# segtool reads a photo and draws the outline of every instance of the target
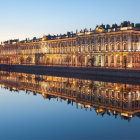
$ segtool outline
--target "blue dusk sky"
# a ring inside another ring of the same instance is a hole
[[[21,39],[25,39],[26,37],[33,38],[34,36],[41,37],[46,34],[56,34],[65,33],[68,31],[75,31],[76,29],[80,30],[85,28],[89,29],[90,28],[94,29],[96,25],[102,24],[111,24],[115,23],[119,24],[123,21],[128,20],[135,23],[140,23],[140,16],[139,12],[140,8],[140,0],[0,0],[0,41],[17,38]]]

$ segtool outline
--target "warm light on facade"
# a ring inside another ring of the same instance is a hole
[[[2,44],[0,48],[0,64],[7,64],[12,65],[10,64],[42,65],[57,65],[77,67],[101,67],[106,68],[104,67],[111,68],[127,68],[140,69],[140,30],[137,30],[137,28],[133,28],[125,27],[123,30],[123,27],[115,29],[106,29],[101,26],[97,26],[94,30],[87,31],[87,29],[78,33],[68,34],[67,37],[63,35],[55,37],[56,36],[46,36],[44,35],[42,39],[36,40],[26,41],[20,42],[20,41]]]

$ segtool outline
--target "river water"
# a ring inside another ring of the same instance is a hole
[[[139,140],[140,116],[140,85],[131,84],[123,83],[117,83],[84,79],[61,77],[47,75],[40,75],[20,73],[0,71],[0,86],[1,84],[0,93],[0,139],[3,140]]]

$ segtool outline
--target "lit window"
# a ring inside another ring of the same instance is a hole
[[[117,45],[117,50],[120,50],[120,44]]]
[[[124,50],[127,50],[127,46],[128,45],[124,44]]]
[[[106,51],[108,51],[108,45],[105,45]]]
[[[111,63],[114,63],[114,56],[112,56],[111,59]]]
[[[111,48],[113,51],[114,49],[114,45],[112,43]]]
[[[117,59],[117,63],[120,63],[120,56],[118,56]]]

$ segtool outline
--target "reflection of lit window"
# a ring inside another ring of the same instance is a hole
[[[106,97],[110,96],[109,95],[109,91],[107,89],[106,93]]]
[[[112,91],[112,97],[115,97],[115,93],[116,92]]]
[[[139,49],[137,48],[137,44],[135,44],[135,50]]]

